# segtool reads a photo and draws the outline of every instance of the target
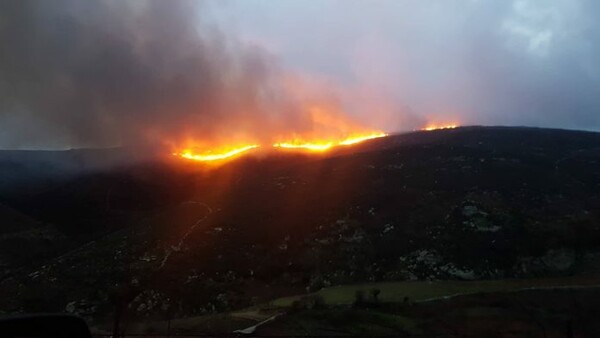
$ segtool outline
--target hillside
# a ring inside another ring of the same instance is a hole
[[[1,312],[68,311],[83,315],[99,326],[110,325],[116,307],[130,319],[156,320],[168,317],[179,318],[225,312],[334,285],[371,282],[446,280],[471,280],[598,275],[600,268],[600,133],[526,128],[470,127],[455,129],[395,135],[321,155],[277,154],[244,157],[217,168],[205,168],[200,164],[161,157],[117,166],[95,165],[93,170],[71,172],[59,170],[57,175],[40,175],[36,170],[10,171],[7,158],[0,153],[0,166],[19,182],[27,182],[28,190],[15,190],[13,186],[0,191],[0,203],[37,222],[26,229],[11,227],[10,236],[21,238],[20,247],[44,252],[27,259],[4,256],[2,264],[7,267],[0,283]],[[10,163],[28,167],[29,160],[11,156]],[[40,231],[47,235],[26,236],[25,231]],[[101,164],[104,153],[93,160]]]

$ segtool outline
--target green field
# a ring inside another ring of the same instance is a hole
[[[370,289],[380,289],[379,301],[392,303],[404,301],[405,297],[414,302],[423,301],[456,295],[492,292],[507,292],[533,288],[543,288],[589,286],[600,286],[600,277],[596,276],[584,277],[545,278],[535,279],[511,279],[480,281],[417,281],[387,282],[347,285],[325,288],[315,293],[323,297],[327,305],[349,305],[354,302],[356,291],[363,290],[367,296]],[[269,304],[278,307],[289,307],[295,301],[306,295],[296,295],[298,296],[285,297],[274,300]]]
[[[338,286],[323,289],[315,293],[279,298],[268,303],[225,314],[215,314],[177,319],[172,320],[170,324],[166,321],[155,321],[134,323],[127,329],[134,333],[165,333],[169,325],[173,332],[183,333],[208,331],[225,334],[254,325],[276,314],[286,313],[275,321],[261,328],[261,333],[270,334],[318,335],[331,333],[356,335],[367,334],[378,334],[385,335],[400,332],[411,334],[421,334],[425,332],[447,332],[438,324],[446,321],[461,324],[461,320],[473,323],[484,323],[482,327],[493,321],[494,325],[490,330],[496,330],[504,325],[516,325],[527,322],[519,311],[524,309],[507,305],[519,303],[514,301],[498,305],[495,301],[501,298],[483,299],[480,304],[461,303],[460,298],[451,298],[453,311],[435,307],[436,302],[428,303],[422,302],[457,295],[506,292],[510,299],[521,299],[525,302],[524,294],[516,295],[516,291],[542,289],[540,290],[572,289],[583,296],[587,294],[597,295],[596,287],[600,287],[600,276],[578,276],[576,277],[525,279],[512,279],[481,281],[411,281],[370,283]],[[534,308],[536,316],[551,323],[563,324],[565,314],[575,310],[564,306],[573,303],[571,298],[560,297],[560,293],[528,293],[540,299],[547,299],[558,308],[552,310],[548,304],[535,302],[526,307],[526,315],[530,316]],[[368,309],[349,307],[355,300],[356,291],[362,290],[368,298],[369,290],[380,289],[379,300],[383,303],[402,303],[407,296],[411,303],[409,312],[377,308]],[[310,310],[288,311],[293,302],[306,296],[318,294],[322,296],[327,306]],[[413,307],[419,303],[423,305],[434,304],[425,315],[417,311],[418,307]],[[593,316],[592,311],[583,306],[580,310]],[[536,330],[531,328],[515,327],[519,330]]]

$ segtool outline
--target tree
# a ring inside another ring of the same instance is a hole
[[[357,290],[355,293],[355,297],[354,306],[364,306],[365,302],[365,294],[363,290]]]
[[[375,303],[377,303],[379,302],[379,298],[378,298],[381,291],[379,290],[381,289],[374,288],[370,290],[371,297],[371,301]]]

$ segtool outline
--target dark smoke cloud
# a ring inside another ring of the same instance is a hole
[[[0,148],[94,147],[147,143],[179,143],[188,139],[236,141],[250,136],[267,139],[277,134],[313,129],[305,110],[306,102],[315,102],[354,117],[370,127],[390,131],[415,129],[432,120],[477,124],[529,125],[600,130],[600,2],[594,0],[426,1],[374,0],[203,1],[169,0],[51,0],[0,0]],[[290,76],[289,69],[314,75],[309,84]]]
[[[240,137],[235,130],[264,130],[277,125],[280,111],[285,110],[293,117],[285,97],[273,83],[279,73],[271,57],[258,48],[245,47],[213,27],[201,21],[198,13],[202,11],[194,1],[141,1],[20,0],[0,2],[0,43],[3,52],[0,61],[0,147],[9,148],[21,147],[86,146],[110,146],[143,142],[177,142],[189,137],[210,138],[229,133],[231,138]]]

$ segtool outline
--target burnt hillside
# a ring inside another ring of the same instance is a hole
[[[468,127],[454,129],[396,135],[337,150],[322,156],[281,153],[243,157],[218,168],[204,168],[201,164],[160,157],[131,162],[111,159],[113,165],[102,165],[106,152],[85,155],[98,165],[75,171],[68,161],[81,158],[75,150],[57,162],[28,153],[27,158],[0,152],[3,182],[0,198],[2,218],[11,220],[0,225],[0,260],[2,312],[71,311],[99,320],[114,311],[114,294],[129,294],[120,298],[133,316],[182,316],[233,309],[279,296],[332,285],[363,281],[450,279],[482,279],[589,274],[600,272],[600,133],[526,128]],[[13,223],[20,219],[27,220],[21,229]],[[27,182],[21,190],[15,182]]]

